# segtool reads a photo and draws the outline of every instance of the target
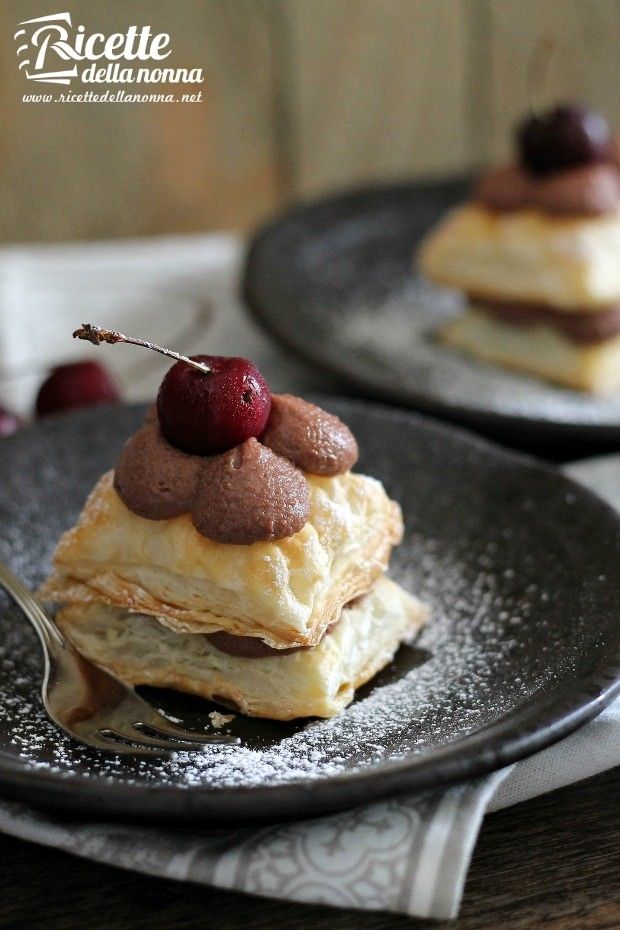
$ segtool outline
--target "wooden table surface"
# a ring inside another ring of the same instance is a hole
[[[285,903],[130,873],[0,835],[0,927],[21,930],[44,926],[46,930],[206,930],[213,928],[220,930],[272,930],[276,928],[349,930],[505,930],[616,930],[620,927],[620,768],[561,790],[489,816],[484,823],[467,882],[460,918],[452,922],[417,921],[401,916]]]

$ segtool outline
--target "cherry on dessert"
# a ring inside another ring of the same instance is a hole
[[[176,363],[165,376],[157,396],[157,409],[161,431],[168,441],[183,451],[198,455],[209,455],[224,452],[263,432],[270,412],[271,396],[267,383],[254,365],[244,358],[203,355],[191,356],[191,361],[205,364],[210,370],[204,373],[182,361]]]
[[[517,139],[520,157],[524,167],[534,174],[544,174],[594,162],[606,160],[610,156],[612,140],[608,124],[600,114],[575,105],[562,105],[540,115],[532,115],[522,122],[517,130]]]
[[[16,415],[2,407],[0,407],[0,437],[8,436],[14,433],[21,428],[21,421]]]
[[[244,358],[202,355],[188,357],[150,342],[89,323],[84,323],[73,334],[74,338],[90,341],[95,345],[124,343],[141,346],[179,360],[168,372],[160,387],[157,400],[157,413],[162,434],[172,445],[189,454],[204,455],[221,453],[261,434],[266,425],[271,406],[271,397],[267,383],[253,364]]]
[[[36,409],[37,417],[66,410],[108,402],[117,402],[120,398],[120,391],[108,371],[100,363],[88,361],[63,365],[56,367],[40,387],[36,400]]]

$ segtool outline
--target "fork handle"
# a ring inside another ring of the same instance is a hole
[[[6,590],[9,595],[22,610],[35,629],[45,650],[61,647],[65,645],[62,635],[28,589],[23,584],[15,574],[4,564],[0,562],[0,586]]]

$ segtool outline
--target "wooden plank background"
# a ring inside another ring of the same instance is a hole
[[[145,23],[170,34],[175,66],[205,68],[204,101],[200,104],[23,104],[20,96],[31,89],[17,69],[13,36],[17,21],[51,12],[48,0],[0,0],[1,43],[0,50],[0,238],[3,242],[108,237],[227,228],[248,229],[295,199],[310,197],[346,185],[411,176],[437,176],[469,170],[508,153],[513,122],[527,109],[526,61],[541,36],[551,37],[557,47],[549,68],[549,99],[583,99],[620,126],[618,79],[619,0],[156,0],[82,0],[73,6],[73,18],[93,31],[114,32]]]

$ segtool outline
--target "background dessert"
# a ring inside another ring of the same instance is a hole
[[[580,108],[564,106],[525,120],[517,131],[519,162],[487,173],[473,191],[472,200],[446,217],[424,242],[418,259],[422,270],[431,281],[464,291],[469,309],[440,330],[440,337],[447,343],[479,357],[581,389],[604,394],[620,386],[620,171],[612,137],[603,117]]]

